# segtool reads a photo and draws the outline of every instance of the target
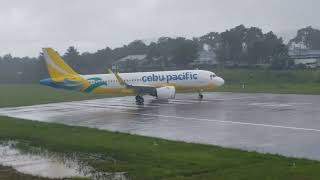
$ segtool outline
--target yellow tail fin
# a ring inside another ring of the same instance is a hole
[[[43,48],[44,57],[47,65],[48,70],[50,77],[54,79],[66,77],[75,76],[79,76],[70,66],[66,64],[62,58],[60,57],[58,53],[51,48]]]

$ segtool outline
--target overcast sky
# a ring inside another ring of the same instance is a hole
[[[63,54],[68,46],[73,45],[82,52],[87,51],[92,52],[107,47],[118,47],[137,39],[154,39],[161,36],[181,36],[190,37],[199,36],[212,31],[220,32],[240,24],[260,27],[265,31],[273,31],[280,34],[292,34],[296,29],[310,25],[320,28],[320,0],[314,0],[193,0],[53,0],[0,0],[0,55],[10,53],[14,56],[38,56],[42,47],[53,47]]]

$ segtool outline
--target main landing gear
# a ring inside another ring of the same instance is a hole
[[[202,100],[204,96],[203,97],[202,91],[204,90],[200,90],[199,93],[198,97],[200,101],[201,100]]]
[[[144,98],[140,95],[138,95],[134,98],[136,98],[136,103],[140,105],[144,103]]]

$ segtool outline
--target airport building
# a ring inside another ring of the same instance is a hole
[[[289,50],[289,57],[293,60],[295,65],[297,66],[299,65],[303,65],[309,68],[315,68],[320,67],[320,50],[316,50],[300,49],[291,49],[293,50]]]
[[[146,62],[147,62],[147,58],[146,60],[147,55],[143,54],[141,55],[129,55],[124,57],[120,59],[119,59],[112,64],[112,69],[118,71],[128,70],[130,71],[135,70],[131,68],[135,68],[140,65],[141,65]]]
[[[190,65],[218,65],[219,63],[217,59],[217,57],[215,53],[209,45],[205,44],[204,44],[202,49],[199,53],[199,54],[198,58],[193,61]]]

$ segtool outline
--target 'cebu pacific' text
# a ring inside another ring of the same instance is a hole
[[[160,75],[154,74],[147,76],[143,76],[142,79],[143,82],[154,81],[165,81],[170,82],[168,81],[185,80],[194,80],[198,79],[198,74],[194,73],[187,72],[185,73],[178,74],[164,75]]]

